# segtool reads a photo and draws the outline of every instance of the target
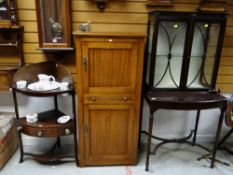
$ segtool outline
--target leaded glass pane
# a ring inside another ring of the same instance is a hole
[[[185,44],[186,27],[187,29],[186,23],[182,22],[161,22],[160,24],[159,22],[158,37],[156,51],[156,55],[154,83],[154,87],[161,88],[178,88],[180,85],[180,81],[182,65],[183,56]]]
[[[190,88],[207,88],[211,87],[212,82],[213,73],[215,62],[216,49],[218,41],[220,26],[219,24],[197,23],[195,25],[192,47],[192,49],[190,58],[189,73],[188,71],[187,87]]]

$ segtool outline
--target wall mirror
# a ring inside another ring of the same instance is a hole
[[[37,23],[38,25],[39,47],[42,49],[50,48],[51,49],[66,49],[71,47],[71,42],[70,21],[70,7],[69,2],[71,1],[63,0],[36,0]]]

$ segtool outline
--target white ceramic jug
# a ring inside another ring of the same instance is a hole
[[[55,77],[51,75],[41,74],[36,75],[38,76],[39,82],[41,84],[45,86],[49,86],[50,85],[54,82],[55,82]]]
[[[50,75],[42,74],[38,74],[37,77],[38,77],[40,82],[43,83],[48,83],[52,81],[53,83],[55,80],[54,76]]]

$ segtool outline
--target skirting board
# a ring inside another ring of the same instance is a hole
[[[215,136],[211,135],[197,135],[196,141],[198,142],[196,143],[210,143],[214,142],[215,138]],[[181,138],[181,136],[179,135],[163,135],[165,136],[160,136],[158,137],[167,138]],[[141,142],[146,143],[147,141],[147,136],[143,134],[141,138]],[[229,137],[226,142],[228,143],[232,143],[233,141],[233,135]],[[153,139],[152,138],[152,143],[156,144],[160,142],[160,141]],[[221,135],[221,139],[223,136],[224,135]],[[191,137],[190,141],[192,139]]]
[[[27,136],[22,138],[23,140],[23,145],[29,145],[27,146],[34,145],[42,145],[51,144],[55,142],[56,138],[43,138],[29,137]],[[200,143],[210,143],[214,141],[215,137],[216,136],[210,135],[200,135],[198,136],[197,137],[197,142]],[[73,144],[74,142],[74,140],[72,136],[61,137],[61,144]],[[177,135],[164,135],[159,137],[168,138],[178,138],[181,136]],[[142,143],[146,143],[147,136],[143,134],[142,133],[141,141]],[[227,142],[230,143],[232,143],[233,141],[233,134],[232,136],[228,138]],[[157,143],[159,142],[153,139],[152,138],[152,143]],[[222,135],[221,138],[223,137]]]

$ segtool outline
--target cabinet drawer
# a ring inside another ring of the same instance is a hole
[[[118,103],[129,104],[134,103],[135,99],[135,96],[132,94],[85,94],[84,97],[84,104],[97,104],[95,103],[102,104],[100,103],[109,104]]]

